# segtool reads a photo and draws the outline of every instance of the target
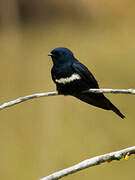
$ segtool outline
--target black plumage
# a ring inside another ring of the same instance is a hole
[[[88,68],[81,63],[75,58],[73,54],[69,49],[61,47],[59,47],[54,49],[47,55],[51,56],[53,62],[53,66],[51,72],[52,78],[56,85],[58,93],[60,94],[67,95],[71,95],[87,103],[106,110],[111,110],[115,112],[116,114],[122,118],[126,117],[120,112],[118,108],[111,103],[102,93],[98,94],[87,92],[86,91],[91,88],[99,88],[98,84],[96,80],[92,74],[88,69]]]

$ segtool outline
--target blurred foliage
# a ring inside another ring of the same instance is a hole
[[[38,92],[45,92],[55,90],[55,86],[51,79],[50,72],[52,65],[50,58],[47,55],[50,50],[58,46],[62,46],[70,48],[78,59],[88,66],[98,80],[100,87],[107,88],[135,88],[134,72],[135,66],[135,26],[134,19],[135,15],[134,10],[135,6],[133,1],[126,1],[118,0],[108,1],[104,0],[100,1],[89,1],[85,0],[75,1],[60,1],[12,0],[1,1],[0,12],[1,25],[0,38],[0,56],[1,62],[0,77],[1,87],[0,91],[1,95],[1,103],[14,99],[21,96]],[[0,179],[5,180],[9,179],[13,180],[17,179],[22,180],[36,180],[60,169],[66,168],[87,158],[134,145],[134,128],[135,124],[134,117],[134,96],[128,95],[120,95],[108,94],[109,99],[126,115],[127,119],[122,121],[112,112],[108,112],[91,106],[71,97],[62,97],[64,96],[42,98],[23,103],[0,112],[1,121],[0,132],[0,146],[1,150],[0,157]],[[135,160],[133,156],[127,161],[114,162],[91,168],[71,176],[65,177],[67,180],[96,179],[113,180],[114,178],[125,180],[135,178],[134,171]]]

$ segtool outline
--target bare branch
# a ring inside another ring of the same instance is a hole
[[[58,92],[54,91],[55,92],[38,93],[22,97],[15,99],[17,100],[10,101],[5,103],[0,106],[0,110],[4,109],[6,108],[17,104],[31,99],[43,97],[50,96],[54,96],[59,95]],[[130,94],[135,95],[135,89],[89,89],[88,92],[97,93],[108,93],[123,94]]]
[[[48,176],[41,179],[42,180],[56,180],[68,175],[87,168],[90,167],[98,165],[105,162],[109,162],[113,160],[120,160],[124,158],[127,159],[131,154],[135,154],[135,146],[132,147],[118,151],[94,157],[83,161],[73,166],[62,170],[54,173]],[[50,96],[52,96],[61,95],[56,91],[52,92],[40,93],[38,93],[22,97],[15,99],[17,100],[10,101],[5,103],[0,106],[0,110],[4,109],[6,108],[17,104],[31,99],[43,97]],[[97,93],[107,93],[124,94],[130,94],[135,95],[135,89],[89,89],[88,92]]]
[[[135,95],[135,89],[90,89],[87,91],[95,93],[108,93],[121,94],[130,94]]]
[[[6,108],[20,103],[31,99],[43,97],[49,96],[53,96],[58,95],[58,92],[48,92],[44,93],[38,93],[26,96],[18,98],[15,100],[14,100],[4,103],[0,106],[0,110],[5,109]]]
[[[50,175],[39,180],[57,180],[61,178],[70,174],[72,174],[81,170],[85,169],[89,167],[95,166],[105,162],[111,162],[109,161],[115,160],[128,159],[128,158],[131,154],[135,154],[135,146],[131,147],[118,151],[114,152],[113,152],[106,154],[94,157],[83,161],[75,165],[65,169],[61,170]]]

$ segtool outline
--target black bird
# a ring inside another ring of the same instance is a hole
[[[67,95],[71,95],[87,103],[106,110],[111,110],[116,113],[116,114],[122,118],[126,117],[120,112],[118,108],[113,105],[103,94],[98,94],[89,92],[85,92],[89,89],[92,88],[99,88],[99,86],[95,78],[86,66],[85,66],[76,59],[73,54],[69,49],[62,47],[58,47],[54,49],[47,55],[51,56],[53,62],[53,66],[51,70],[52,79],[56,85],[57,90],[59,94]]]

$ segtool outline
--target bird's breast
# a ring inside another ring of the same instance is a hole
[[[55,79],[55,82],[57,87],[57,91],[61,94],[68,95],[72,95],[80,92],[85,90],[87,88],[84,85],[83,81],[80,75],[75,73],[72,74],[72,75],[68,77],[63,77],[65,78],[61,77],[60,79]]]
[[[73,81],[81,79],[80,75],[75,73],[74,72],[71,76],[67,77],[62,77],[58,79],[55,79],[55,81],[59,84],[65,84],[73,82]]]
[[[71,66],[68,66],[64,67],[66,66],[59,68],[54,67],[52,71],[52,75],[53,79],[56,84],[57,90],[60,94],[69,95],[71,95],[82,91],[89,88],[86,87],[87,85],[84,81],[80,74],[75,72],[72,68]]]

